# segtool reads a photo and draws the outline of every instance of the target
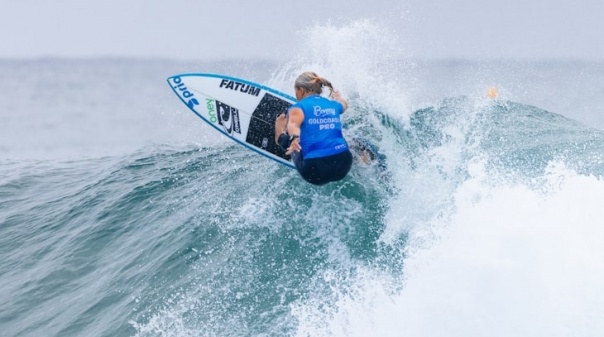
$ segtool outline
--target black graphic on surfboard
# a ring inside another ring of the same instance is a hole
[[[234,132],[241,134],[240,122],[238,109],[232,107],[224,103],[220,102],[216,99],[216,106],[219,125],[223,125],[222,126],[226,133],[230,135]]]
[[[252,117],[250,122],[246,139],[246,142],[259,148],[261,148],[284,159],[289,159],[289,156],[286,156],[284,151],[275,143],[274,138],[275,130],[274,125],[277,116],[283,113],[286,113],[291,104],[286,101],[268,93],[266,93],[252,114]]]

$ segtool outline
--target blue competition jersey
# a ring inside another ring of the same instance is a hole
[[[340,115],[343,111],[343,105],[339,102],[328,99],[319,95],[313,95],[305,98],[290,107],[290,109],[295,107],[300,108],[303,112],[305,117],[301,127],[300,143],[303,158],[318,158],[337,154],[347,150],[348,146],[342,134],[342,127],[340,119]]]

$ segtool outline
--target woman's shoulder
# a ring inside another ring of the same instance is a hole
[[[308,96],[293,104],[292,107],[301,107],[307,105],[314,105],[318,104],[323,106],[327,106],[335,104],[337,105],[341,105],[342,104],[338,101],[324,96],[318,95],[311,95],[313,96]]]

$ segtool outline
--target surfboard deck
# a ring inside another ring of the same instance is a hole
[[[287,155],[274,141],[275,132],[274,127],[275,120],[278,115],[285,112],[297,100],[286,94],[271,88],[246,80],[218,74],[191,73],[172,76],[167,79],[170,86],[183,103],[199,117],[227,137],[245,146],[253,151],[289,167],[294,168]]]
[[[187,73],[169,77],[167,80],[174,92],[187,107],[203,120],[224,135],[253,151],[280,163],[290,168],[295,168],[289,157],[274,141],[275,131],[275,120],[278,115],[286,113],[289,107],[296,102],[295,98],[279,91],[251,81],[224,75],[203,73]],[[349,145],[354,154],[363,158],[368,158],[372,161],[378,160],[378,164],[385,162],[374,147],[361,138],[352,138]]]

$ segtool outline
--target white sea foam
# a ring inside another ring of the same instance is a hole
[[[604,181],[593,176],[580,175],[559,164],[551,164],[546,173],[532,186],[513,184],[492,184],[492,178],[479,167],[474,169],[473,175],[454,192],[454,211],[448,216],[435,219],[431,227],[431,238],[410,236],[409,256],[406,260],[405,279],[402,291],[394,295],[379,280],[380,276],[360,277],[355,292],[338,299],[336,310],[329,316],[304,312],[299,335],[305,335],[313,325],[312,336],[522,336],[601,336],[604,332],[604,245],[600,242],[604,234],[604,212],[600,204],[604,198]],[[317,319],[323,324],[314,324]]]

